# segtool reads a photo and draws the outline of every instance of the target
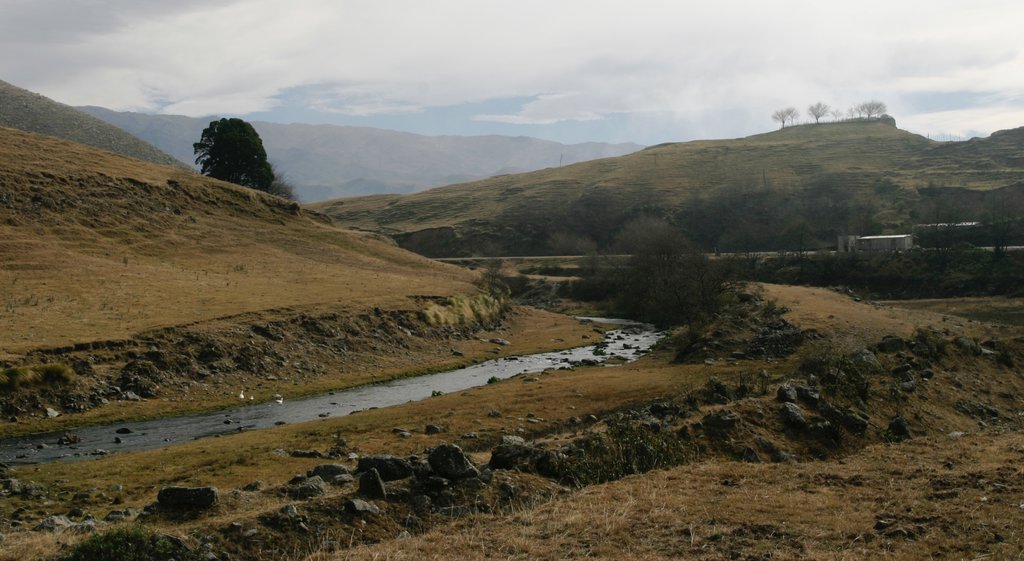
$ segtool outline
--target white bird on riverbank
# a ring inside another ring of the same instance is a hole
[[[245,399],[244,390],[242,390],[241,392],[240,390],[239,396],[238,396],[240,400],[244,400]]]

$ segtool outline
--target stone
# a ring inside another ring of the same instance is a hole
[[[339,474],[326,480],[331,484],[337,486],[341,486],[353,483],[356,479],[350,474]]]
[[[72,525],[72,522],[65,516],[49,516],[41,521],[33,530],[40,532],[60,533]]]
[[[306,474],[311,477],[318,476],[326,481],[330,481],[336,476],[349,474],[347,467],[341,464],[332,463],[334,464],[323,464],[316,466]]]
[[[344,504],[344,508],[346,512],[357,515],[372,514],[379,514],[380,508],[362,499],[355,498],[347,500]]]
[[[157,500],[161,507],[175,509],[204,509],[214,506],[219,500],[219,490],[214,487],[191,487],[171,486],[162,488],[158,494]]]
[[[982,349],[978,342],[972,338],[965,336],[957,336],[953,342],[964,353],[977,356],[982,354]]]
[[[434,424],[427,424],[424,431],[426,435],[431,435],[439,434],[444,431],[441,426]]]
[[[508,341],[508,340],[500,338],[492,338],[487,340],[489,343],[498,345],[503,346],[508,346],[512,344]]]
[[[797,400],[797,393],[795,388],[788,384],[783,384],[778,387],[776,395],[777,400],[784,403],[795,403]]]
[[[321,452],[314,450],[293,450],[288,454],[292,457],[305,458],[321,458],[324,456]]]
[[[786,426],[797,429],[805,429],[808,425],[807,420],[799,406],[793,403],[784,403],[781,410],[783,421]]]
[[[428,461],[434,472],[443,477],[455,480],[479,476],[479,471],[472,463],[459,446],[445,443],[433,448],[428,457]]]
[[[124,435],[126,434],[130,434],[133,432],[132,429],[125,427],[121,427],[123,428],[118,428],[115,432],[118,434]]]
[[[909,428],[909,424],[903,417],[896,417],[888,424],[887,434],[892,440],[899,441],[903,441],[912,438],[912,434]]]
[[[261,480],[255,480],[247,484],[242,487],[242,490],[252,492],[263,490],[264,484]]]
[[[867,349],[863,349],[850,357],[851,362],[858,372],[863,374],[884,372],[884,368],[873,352]]]
[[[430,497],[426,495],[413,495],[410,500],[410,505],[416,513],[422,515],[430,512],[432,508],[432,501]]]
[[[740,419],[738,415],[730,410],[722,410],[706,415],[701,422],[703,427],[712,432],[724,432],[730,430],[736,426]]]
[[[322,478],[318,476],[310,477],[300,484],[292,488],[288,492],[288,497],[299,500],[306,500],[326,494],[327,490],[326,484]]]
[[[23,486],[20,480],[12,478],[6,479],[0,479],[0,486],[6,491],[13,495],[17,495],[22,493]]]
[[[753,448],[749,446],[745,446],[742,450],[740,456],[741,460],[745,462],[752,463],[759,463],[761,462],[760,458],[757,453]]]
[[[413,475],[413,471],[412,464],[406,459],[391,455],[370,455],[359,458],[356,471],[358,473],[369,471],[371,469],[375,469],[382,481],[392,481],[404,479]]]
[[[875,345],[876,351],[884,353],[894,353],[905,349],[906,345],[903,339],[899,337],[891,335],[888,335],[883,337],[881,341]]]
[[[359,474],[359,479],[358,492],[362,495],[374,499],[387,499],[387,491],[384,482],[376,468],[371,468]]]
[[[523,446],[527,443],[524,438],[516,435],[503,435],[501,438],[500,444],[505,445],[516,445]]]
[[[831,422],[840,426],[849,432],[860,435],[864,434],[869,425],[868,420],[849,409],[837,407],[827,402],[822,402],[819,408],[820,414]]]
[[[796,390],[798,398],[813,407],[817,405],[820,398],[820,393],[816,388],[805,385],[796,385]]]

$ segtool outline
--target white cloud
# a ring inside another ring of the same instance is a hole
[[[1024,4],[1014,1],[865,1],[842,5],[807,0],[694,2],[661,0],[603,1],[348,0],[296,0],[286,3],[268,0],[135,2],[127,0],[84,3],[62,0],[57,11],[51,2],[14,0],[0,24],[0,50],[20,54],[0,59],[0,77],[66,103],[103,105],[114,109],[159,110],[195,115],[236,114],[273,109],[289,90],[321,84],[338,84],[307,100],[310,109],[354,115],[415,113],[426,108],[517,97],[534,98],[516,113],[479,115],[478,122],[537,124],[595,120],[618,113],[674,115],[697,128],[730,119],[729,130],[770,127],[768,116],[774,108],[791,105],[802,108],[818,99],[843,108],[868,98],[887,100],[903,122],[949,124],[945,117],[900,104],[911,93],[933,91],[999,92],[1009,101],[1000,106],[965,108],[957,113],[973,127],[990,127],[1002,119],[1018,118],[1024,86],[1024,51],[1018,26],[1024,19]],[[1005,121],[998,129],[1024,124]]]

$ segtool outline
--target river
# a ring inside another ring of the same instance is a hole
[[[343,415],[371,408],[387,407],[430,397],[434,392],[451,393],[486,384],[493,378],[503,380],[520,374],[541,372],[547,369],[567,367],[583,362],[601,363],[616,356],[627,362],[635,360],[647,352],[664,334],[645,324],[605,318],[579,318],[623,327],[606,332],[602,342],[561,351],[501,358],[450,371],[401,379],[297,399],[263,403],[204,413],[137,422],[85,427],[0,440],[0,462],[13,466],[93,458],[120,452],[154,449],[207,437],[272,427],[276,425],[306,422]],[[64,433],[72,433],[80,439],[73,444],[58,444]]]

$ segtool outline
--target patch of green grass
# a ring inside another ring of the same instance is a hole
[[[178,540],[165,535],[156,533],[142,526],[132,526],[94,535],[87,540],[79,544],[69,553],[59,558],[58,561],[199,561],[204,558],[196,551],[191,550]]]
[[[0,388],[9,391],[13,391],[23,387],[36,386],[56,386],[68,384],[74,379],[75,374],[71,368],[63,364],[48,364],[43,365],[15,367],[4,369],[0,374]]]

